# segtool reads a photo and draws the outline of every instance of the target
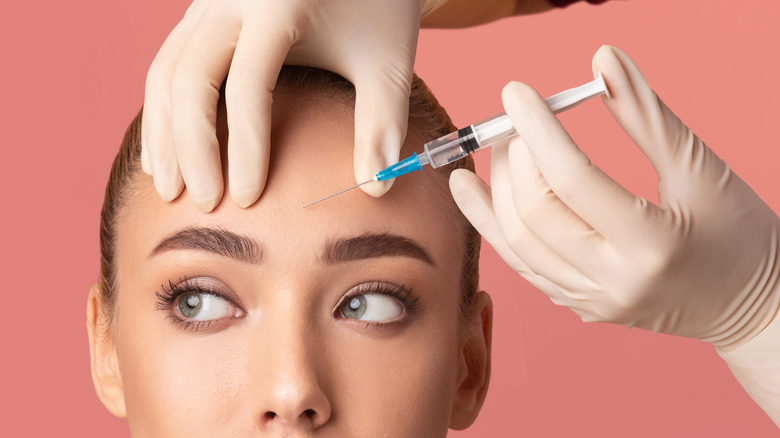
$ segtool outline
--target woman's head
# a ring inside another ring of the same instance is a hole
[[[352,162],[354,90],[348,82],[330,73],[308,68],[284,68],[274,94],[272,152],[268,184],[259,202],[245,210],[225,199],[212,214],[203,214],[183,196],[169,204],[157,198],[150,178],[140,171],[139,122],[131,124],[112,170],[101,219],[101,279],[91,291],[88,312],[94,381],[102,400],[113,413],[128,416],[132,432],[140,436],[241,436],[259,432],[319,433],[341,436],[433,436],[445,433],[447,426],[462,428],[472,423],[484,398],[489,374],[490,304],[488,296],[475,290],[479,237],[458,212],[446,189],[447,172],[422,171],[399,179],[389,193],[378,200],[355,191],[303,210],[303,204],[352,184]],[[410,125],[403,153],[417,149],[423,142],[454,129],[423,83],[417,79],[410,101]],[[226,144],[227,129],[219,127],[220,144]]]

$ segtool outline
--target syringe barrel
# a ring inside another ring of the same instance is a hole
[[[489,147],[499,143],[507,139],[517,135],[511,120],[505,113],[501,113],[472,125],[473,130],[476,136],[476,139],[480,146],[478,149]]]
[[[457,160],[478,150],[490,147],[517,135],[510,118],[505,113],[501,113],[430,142],[425,145],[425,153],[432,167],[436,168]],[[584,85],[567,90],[545,99],[552,112],[556,114],[571,108],[595,96],[604,95],[610,97],[609,91],[601,74],[596,79]]]
[[[478,147],[473,131],[472,127],[469,126],[429,142],[425,144],[425,153],[432,168],[436,168],[458,160],[468,155],[472,147]]]
[[[517,134],[511,121],[505,113],[501,113],[494,116],[427,143],[425,147],[425,152],[432,167],[436,168],[458,160],[474,152],[494,145]]]

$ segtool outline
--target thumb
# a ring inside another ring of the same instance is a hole
[[[399,161],[400,150],[406,135],[408,118],[410,89],[412,77],[412,69],[410,65],[405,71],[403,67],[393,67],[381,73],[367,73],[355,80],[356,95],[355,112],[355,140],[354,163],[356,182],[360,183],[371,179],[378,172],[386,167]],[[391,187],[393,179],[360,186],[367,193],[376,197],[382,196]]]
[[[609,87],[612,97],[604,100],[606,106],[621,126],[650,161],[659,177],[659,188],[675,186],[674,193],[682,194],[680,185],[687,182],[692,178],[699,180],[721,177],[726,166],[661,100],[650,87],[638,67],[625,53],[614,47],[602,45],[593,58],[593,73],[601,72]],[[661,190],[668,195],[672,190]]]

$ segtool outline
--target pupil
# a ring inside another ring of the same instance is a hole
[[[200,301],[199,297],[195,296],[196,295],[192,295],[188,297],[186,301],[188,306],[191,307],[196,307],[199,305]]]
[[[179,310],[184,317],[189,318],[193,318],[197,316],[201,309],[202,305],[202,299],[201,294],[194,293],[188,295],[182,296],[179,300],[178,306]]]
[[[361,304],[359,299],[356,297],[354,298],[352,298],[349,304],[350,309],[355,310],[359,309],[360,305]]]
[[[361,295],[357,295],[344,302],[341,306],[341,312],[342,316],[352,319],[360,319],[366,311],[366,301],[365,296]]]

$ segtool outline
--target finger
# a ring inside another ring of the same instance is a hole
[[[646,225],[653,222],[653,217],[662,216],[660,209],[633,195],[592,164],[588,158],[576,145],[540,96],[529,86],[515,82],[507,85],[502,94],[505,108],[519,135],[525,142],[537,167],[555,194],[561,201],[612,244],[631,247],[637,244],[637,239],[652,239],[653,233],[637,234],[638,224]]]
[[[220,88],[229,68],[241,26],[238,12],[226,6],[231,3],[211,3],[207,8],[198,26],[193,33],[176,68],[172,81],[172,107],[173,139],[182,175],[191,199],[202,210],[208,212],[214,208],[222,197],[223,181],[221,170],[219,145],[216,135],[216,114]]]
[[[716,180],[728,172],[727,166],[665,105],[651,88],[634,62],[624,53],[615,47],[602,46],[593,57],[593,73],[600,71],[609,85],[612,98],[604,100],[607,107],[621,126],[648,158],[659,177],[659,187],[671,186],[675,189],[665,192],[685,194],[691,175],[710,175]]]
[[[559,305],[571,304],[572,300],[562,294],[560,288],[552,282],[532,271],[522,259],[518,257],[506,242],[494,213],[491,190],[476,174],[464,169],[456,169],[451,173],[449,183],[454,200],[466,218],[494,249],[497,253],[510,267],[533,285],[550,297],[553,302]]]
[[[602,236],[570,209],[557,197],[535,165],[528,149],[522,138],[516,137],[509,141],[508,152],[509,173],[512,199],[518,217],[534,234],[552,250],[574,267],[589,277],[594,278],[597,272],[603,271],[606,256],[612,253]]]
[[[153,163],[155,156],[159,164],[159,171],[155,178],[155,186],[163,199],[170,200],[176,198],[183,188],[183,181],[179,171],[171,136],[170,89],[173,72],[183,50],[192,33],[203,14],[204,9],[202,1],[195,1],[190,7],[184,17],[170,33],[161,47],[151,65],[146,78],[144,104],[142,119],[142,168],[148,174],[153,175]]]
[[[228,156],[230,197],[240,206],[248,207],[258,199],[265,185],[269,165],[272,93],[283,62],[290,47],[294,42],[293,29],[277,26],[280,21],[278,16],[260,11],[253,15],[256,19],[245,23],[242,29],[233,59],[226,87],[226,99],[229,131]]]
[[[612,315],[604,315],[601,310],[614,307],[608,294],[583,292],[582,283],[576,286],[580,289],[568,290],[540,275],[533,271],[507,244],[493,209],[493,204],[490,188],[474,174],[463,169],[453,171],[450,177],[450,187],[456,203],[467,218],[505,261],[517,272],[532,284],[546,294],[554,304],[567,307],[576,313],[584,322],[597,321],[612,321]]]
[[[356,88],[355,119],[355,151],[354,160],[356,181],[361,182],[370,179],[380,170],[398,161],[400,149],[406,136],[408,119],[410,90],[419,32],[420,1],[393,2],[392,12],[378,3],[373,7],[364,5],[361,9],[361,19],[355,21],[354,35],[361,35],[345,41],[344,53],[346,65],[345,72]],[[381,196],[391,187],[393,180],[361,186],[364,191],[373,196]]]
[[[144,107],[144,118],[142,122],[146,122],[148,135],[142,137],[142,167],[144,162],[144,156],[146,156],[149,171],[153,176],[155,188],[161,198],[166,201],[171,201],[177,198],[184,188],[184,184],[179,167],[175,149],[170,134],[170,110],[168,98],[163,98],[160,102],[150,103],[150,107]],[[151,140],[144,142],[147,137]]]
[[[368,181],[379,171],[399,161],[400,150],[406,135],[409,106],[409,99],[412,73],[411,66],[388,66],[382,71],[365,72],[354,80],[356,91],[355,116],[355,146],[354,161],[356,182]],[[360,186],[367,193],[376,197],[382,196],[392,185],[393,179]]]
[[[619,49],[609,46],[602,46],[594,55],[592,63],[594,74],[601,72],[609,86],[612,98],[603,101],[616,120],[647,157],[657,172],[664,172],[671,157],[669,145],[676,143],[676,139],[671,138],[671,134],[679,127],[680,121],[662,108],[663,104],[648,84],[641,72],[632,60]],[[673,120],[666,120],[669,115],[673,116]]]
[[[491,183],[494,212],[502,234],[505,240],[515,254],[527,264],[532,271],[546,278],[561,288],[571,292],[573,298],[584,301],[588,299],[587,292],[594,287],[591,281],[564,259],[553,251],[530,230],[522,221],[517,214],[513,200],[508,159],[508,150],[507,145],[497,145],[491,149]]]
[[[503,260],[514,270],[524,276],[536,275],[512,250],[506,242],[501,231],[493,210],[491,189],[474,173],[464,169],[456,169],[451,173],[449,183],[454,200],[464,215],[474,227],[496,251]]]
[[[575,298],[577,295],[563,289],[553,282],[531,270],[528,266],[507,244],[494,213],[492,197],[490,188],[475,174],[464,169],[456,169],[450,175],[450,188],[456,203],[466,217],[483,237],[488,241],[502,259],[532,285],[547,295],[554,304],[569,308],[577,314],[585,321],[592,321],[600,319],[593,312],[593,303],[588,300],[582,301]]]

